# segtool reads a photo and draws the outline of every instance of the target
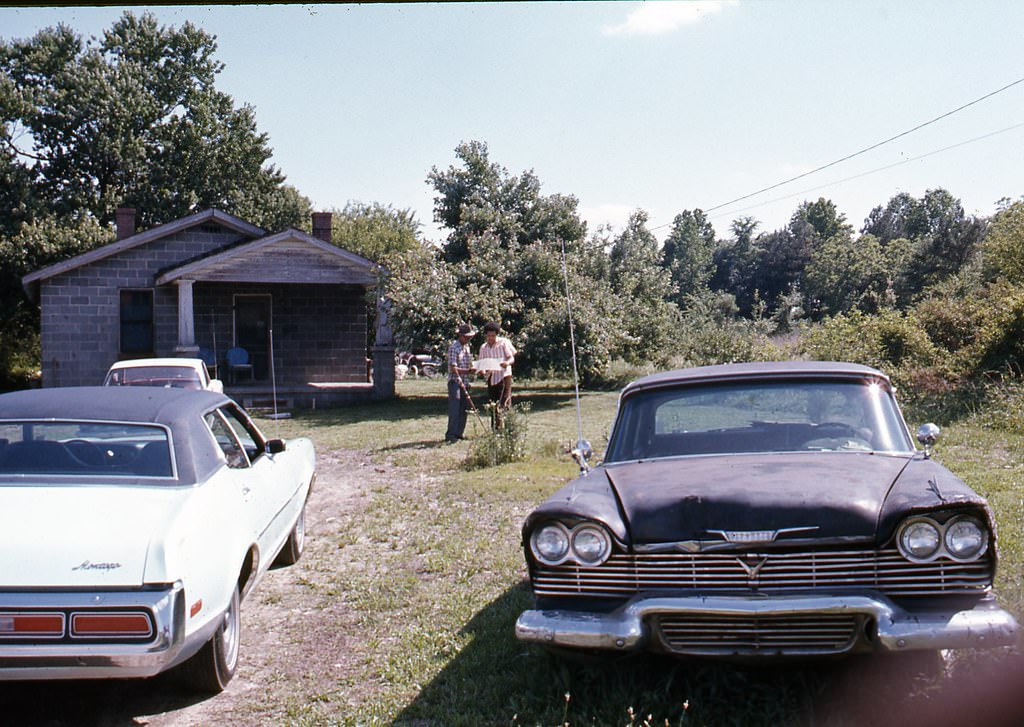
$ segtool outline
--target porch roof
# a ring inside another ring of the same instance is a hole
[[[163,285],[179,280],[203,282],[348,284],[366,286],[376,285],[378,266],[372,261],[323,241],[299,230],[290,229],[259,239],[243,242],[163,271],[157,275],[156,284]]]

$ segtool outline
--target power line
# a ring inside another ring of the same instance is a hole
[[[1019,128],[1024,127],[1024,121],[1014,125],[916,156],[821,185],[771,199],[742,208],[709,216],[714,219],[743,212],[770,204],[813,192],[894,168],[912,162],[919,161],[932,156],[996,136]]]
[[[905,131],[811,170],[800,174],[758,190],[704,210],[707,213],[766,192],[831,167],[880,147],[939,121],[978,103],[1024,82],[1024,76],[1002,87]]]

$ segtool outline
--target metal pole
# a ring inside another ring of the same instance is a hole
[[[460,374],[456,373],[457,380],[463,393],[466,397],[472,410],[479,421],[481,426],[486,430],[484,422],[469,393],[467,388],[464,383]]]
[[[272,383],[272,390],[274,417],[276,423],[278,420],[278,409],[276,387],[276,374],[274,362],[275,352],[272,326],[269,330],[270,356],[270,371]],[[275,433],[278,433],[277,429],[280,425],[275,425]]]

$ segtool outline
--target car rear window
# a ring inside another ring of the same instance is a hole
[[[686,455],[773,452],[853,451],[906,452],[913,449],[901,417],[889,390],[870,381],[801,381],[751,382],[691,385],[637,392],[624,400],[609,448],[608,462]]]
[[[169,478],[175,476],[167,430],[161,426],[124,423],[78,421],[20,421],[2,420],[0,424],[0,476],[15,475],[61,475]]]
[[[203,383],[199,374],[194,368],[178,366],[143,366],[114,369],[108,373],[103,385],[112,386],[122,385],[135,386],[149,386],[198,390],[203,388]]]

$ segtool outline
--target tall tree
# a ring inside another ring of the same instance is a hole
[[[543,240],[564,240],[569,243],[581,240],[586,236],[586,224],[578,217],[576,197],[564,195],[542,195],[540,181],[531,170],[512,176],[505,167],[490,161],[486,143],[477,141],[459,143],[455,151],[461,164],[442,171],[435,166],[428,176],[428,182],[435,188],[434,211],[435,220],[450,231],[444,246],[445,259],[451,262],[463,260],[468,256],[469,239],[485,233],[494,235],[505,248]]]
[[[790,229],[794,229],[801,223],[806,223],[812,228],[819,242],[823,242],[830,239],[839,234],[847,234],[852,231],[852,226],[847,223],[845,215],[839,212],[836,206],[832,201],[822,197],[814,202],[804,202],[798,207],[791,220]]]
[[[657,239],[647,228],[648,215],[642,210],[636,210],[631,215],[623,231],[615,239],[609,252],[610,264],[610,281],[613,291],[622,298],[627,311],[624,320],[632,344],[623,352],[626,358],[635,362],[658,360],[668,349],[679,320],[678,309],[669,302],[675,293],[670,273],[661,266]]]
[[[416,221],[414,212],[408,209],[397,209],[377,202],[369,203],[350,201],[342,210],[333,210],[332,231],[334,242],[344,248],[376,262],[383,262],[388,255],[417,249],[422,246],[419,237],[420,224]]]
[[[732,295],[741,314],[750,315],[756,295],[756,283],[755,278],[758,261],[758,254],[754,247],[754,235],[760,223],[754,217],[744,216],[733,221],[731,228],[733,235],[732,239],[721,242],[715,250],[713,260],[715,268],[711,281],[712,288]]]
[[[127,12],[98,39],[85,40],[66,25],[45,29],[29,40],[0,43],[0,142],[30,176],[42,202],[61,218],[87,212],[105,224],[112,219],[114,209],[121,204],[136,207],[142,226],[164,222],[210,206],[245,215],[255,223],[277,228],[299,224],[308,211],[308,201],[284,185],[284,174],[268,163],[271,153],[266,134],[258,132],[252,106],[236,107],[231,97],[215,88],[216,77],[224,66],[215,59],[216,38],[187,22],[180,28],[161,27],[153,15]]]
[[[1024,284],[1024,201],[1018,201],[1007,206],[995,216],[985,240],[983,249],[985,265],[993,275],[1003,276],[1015,284]]]
[[[686,308],[688,298],[701,294],[707,289],[714,270],[715,230],[701,209],[692,210],[685,210],[674,218],[671,229],[662,247],[661,256],[662,267],[668,268],[675,290],[673,298],[682,310]]]

